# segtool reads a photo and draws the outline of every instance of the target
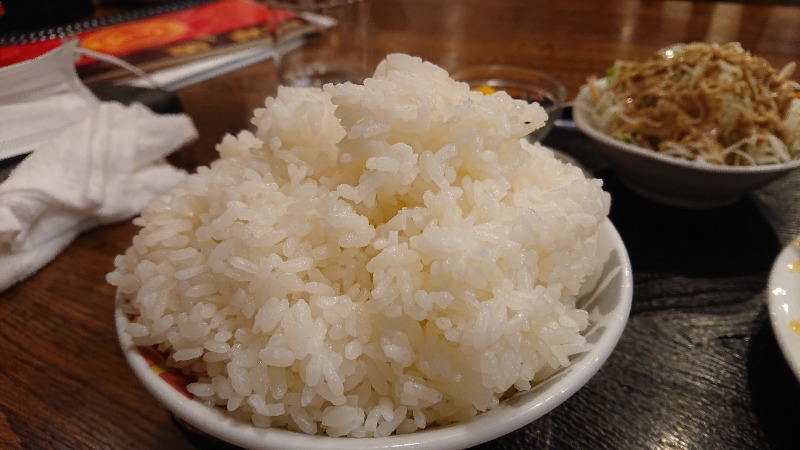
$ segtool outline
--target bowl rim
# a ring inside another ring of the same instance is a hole
[[[592,139],[599,141],[607,146],[624,152],[633,155],[665,163],[677,167],[702,172],[720,174],[765,174],[792,170],[800,167],[800,158],[796,158],[786,162],[753,166],[737,166],[706,164],[700,163],[662,154],[652,150],[618,140],[596,128],[589,118],[589,88],[587,83],[581,86],[573,105],[573,120],[577,128]],[[599,82],[606,82],[607,78],[601,78]]]
[[[118,340],[124,357],[139,381],[163,406],[185,422],[212,437],[246,448],[308,449],[318,447],[360,450],[379,448],[396,449],[413,447],[419,449],[465,448],[483,443],[514,431],[540,418],[560,405],[580,389],[591,379],[610,356],[620,339],[628,320],[633,298],[633,277],[629,256],[620,235],[609,219],[605,218],[598,228],[598,245],[608,247],[608,254],[615,253],[619,261],[619,297],[614,308],[617,315],[609,316],[608,323],[598,340],[572,367],[578,367],[547,384],[539,394],[518,404],[506,407],[507,401],[499,407],[465,421],[406,434],[377,438],[330,437],[323,435],[308,435],[283,429],[259,428],[225,414],[220,408],[210,408],[182,394],[158,375],[160,371],[152,369],[124,330],[129,320],[119,307],[120,295],[116,297],[114,315]]]
[[[800,273],[795,273],[786,266],[800,257],[800,235],[797,236],[786,244],[775,259],[769,273],[767,287],[767,297],[768,311],[770,324],[781,351],[796,379],[800,382],[800,336],[789,328],[789,322],[795,318],[800,305],[800,298],[796,295],[800,286]]]

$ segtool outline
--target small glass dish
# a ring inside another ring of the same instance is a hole
[[[538,70],[515,66],[499,65],[488,65],[471,67],[454,71],[450,75],[455,80],[465,82],[474,90],[486,89],[493,91],[501,90],[506,92],[513,98],[524,100],[530,103],[535,102],[541,105],[549,116],[545,125],[528,135],[528,139],[533,142],[542,141],[550,131],[563,112],[567,97],[566,87],[556,78],[549,74]]]

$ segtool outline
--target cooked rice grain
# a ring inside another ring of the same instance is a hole
[[[446,71],[414,57],[390,55],[363,84],[327,85],[321,89],[282,88],[253,115],[254,130],[226,136],[218,146],[220,158],[147,206],[135,223],[142,228],[107,280],[118,287],[121,307],[132,320],[127,330],[137,345],[153,345],[172,356],[168,363],[191,374],[198,381],[188,387],[204,404],[219,406],[254,424],[336,436],[384,436],[462,420],[497,406],[508,389],[528,389],[535,381],[569,364],[569,357],[584,350],[588,313],[575,307],[575,297],[584,279],[596,268],[596,233],[610,206],[599,180],[586,180],[580,170],[557,160],[551,151],[522,138],[546,121],[542,108],[514,100],[502,91],[486,96],[450,79]]]

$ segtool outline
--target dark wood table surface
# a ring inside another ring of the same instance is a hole
[[[800,387],[779,350],[768,321],[764,294],[771,264],[784,244],[751,197],[728,207],[705,211],[682,210],[651,203],[628,191],[596,157],[589,143],[575,132],[557,131],[546,142],[590,163],[613,196],[611,218],[622,235],[631,257],[635,279],[633,311],[618,347],[598,374],[579,392],[544,418],[480,448],[677,448],[800,448]],[[139,384],[123,358],[117,342],[112,315],[114,288],[104,281],[115,255],[125,251],[137,229],[129,221],[85,232],[39,273],[0,294],[0,449],[189,449],[210,446],[178,428],[169,413]],[[602,74],[615,58],[641,58],[670,43],[690,41],[739,42],[777,67],[800,58],[800,7],[766,2],[754,4],[638,0],[576,1],[526,0],[478,1],[374,0],[371,9],[371,57],[374,64],[389,51],[415,54],[450,70],[474,64],[502,63],[543,69],[563,80],[572,97],[589,74]],[[179,90],[178,97],[201,133],[198,141],[172,156],[172,162],[190,170],[215,159],[214,147],[224,134],[248,127],[252,111],[276,90],[274,68],[267,61]]]

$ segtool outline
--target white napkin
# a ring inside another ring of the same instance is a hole
[[[56,50],[30,61],[0,69],[0,157],[8,157],[31,151],[30,155],[20,163],[0,185],[0,291],[28,277],[55,257],[82,231],[95,226],[127,219],[137,214],[149,200],[167,191],[185,176],[185,172],[168,165],[162,158],[198,136],[195,127],[187,115],[157,115],[139,103],[127,106],[114,102],[101,102],[78,80],[73,64],[77,46],[76,42],[67,42]]]
[[[127,219],[137,214],[150,199],[167,191],[185,176],[184,172],[164,162],[163,157],[196,137],[196,131],[190,119],[184,115],[157,115],[138,103],[127,107],[115,102],[104,102],[90,115],[77,125],[69,128],[61,134],[40,144],[0,185],[0,291],[27,277],[50,261],[82,231],[95,226]]]

